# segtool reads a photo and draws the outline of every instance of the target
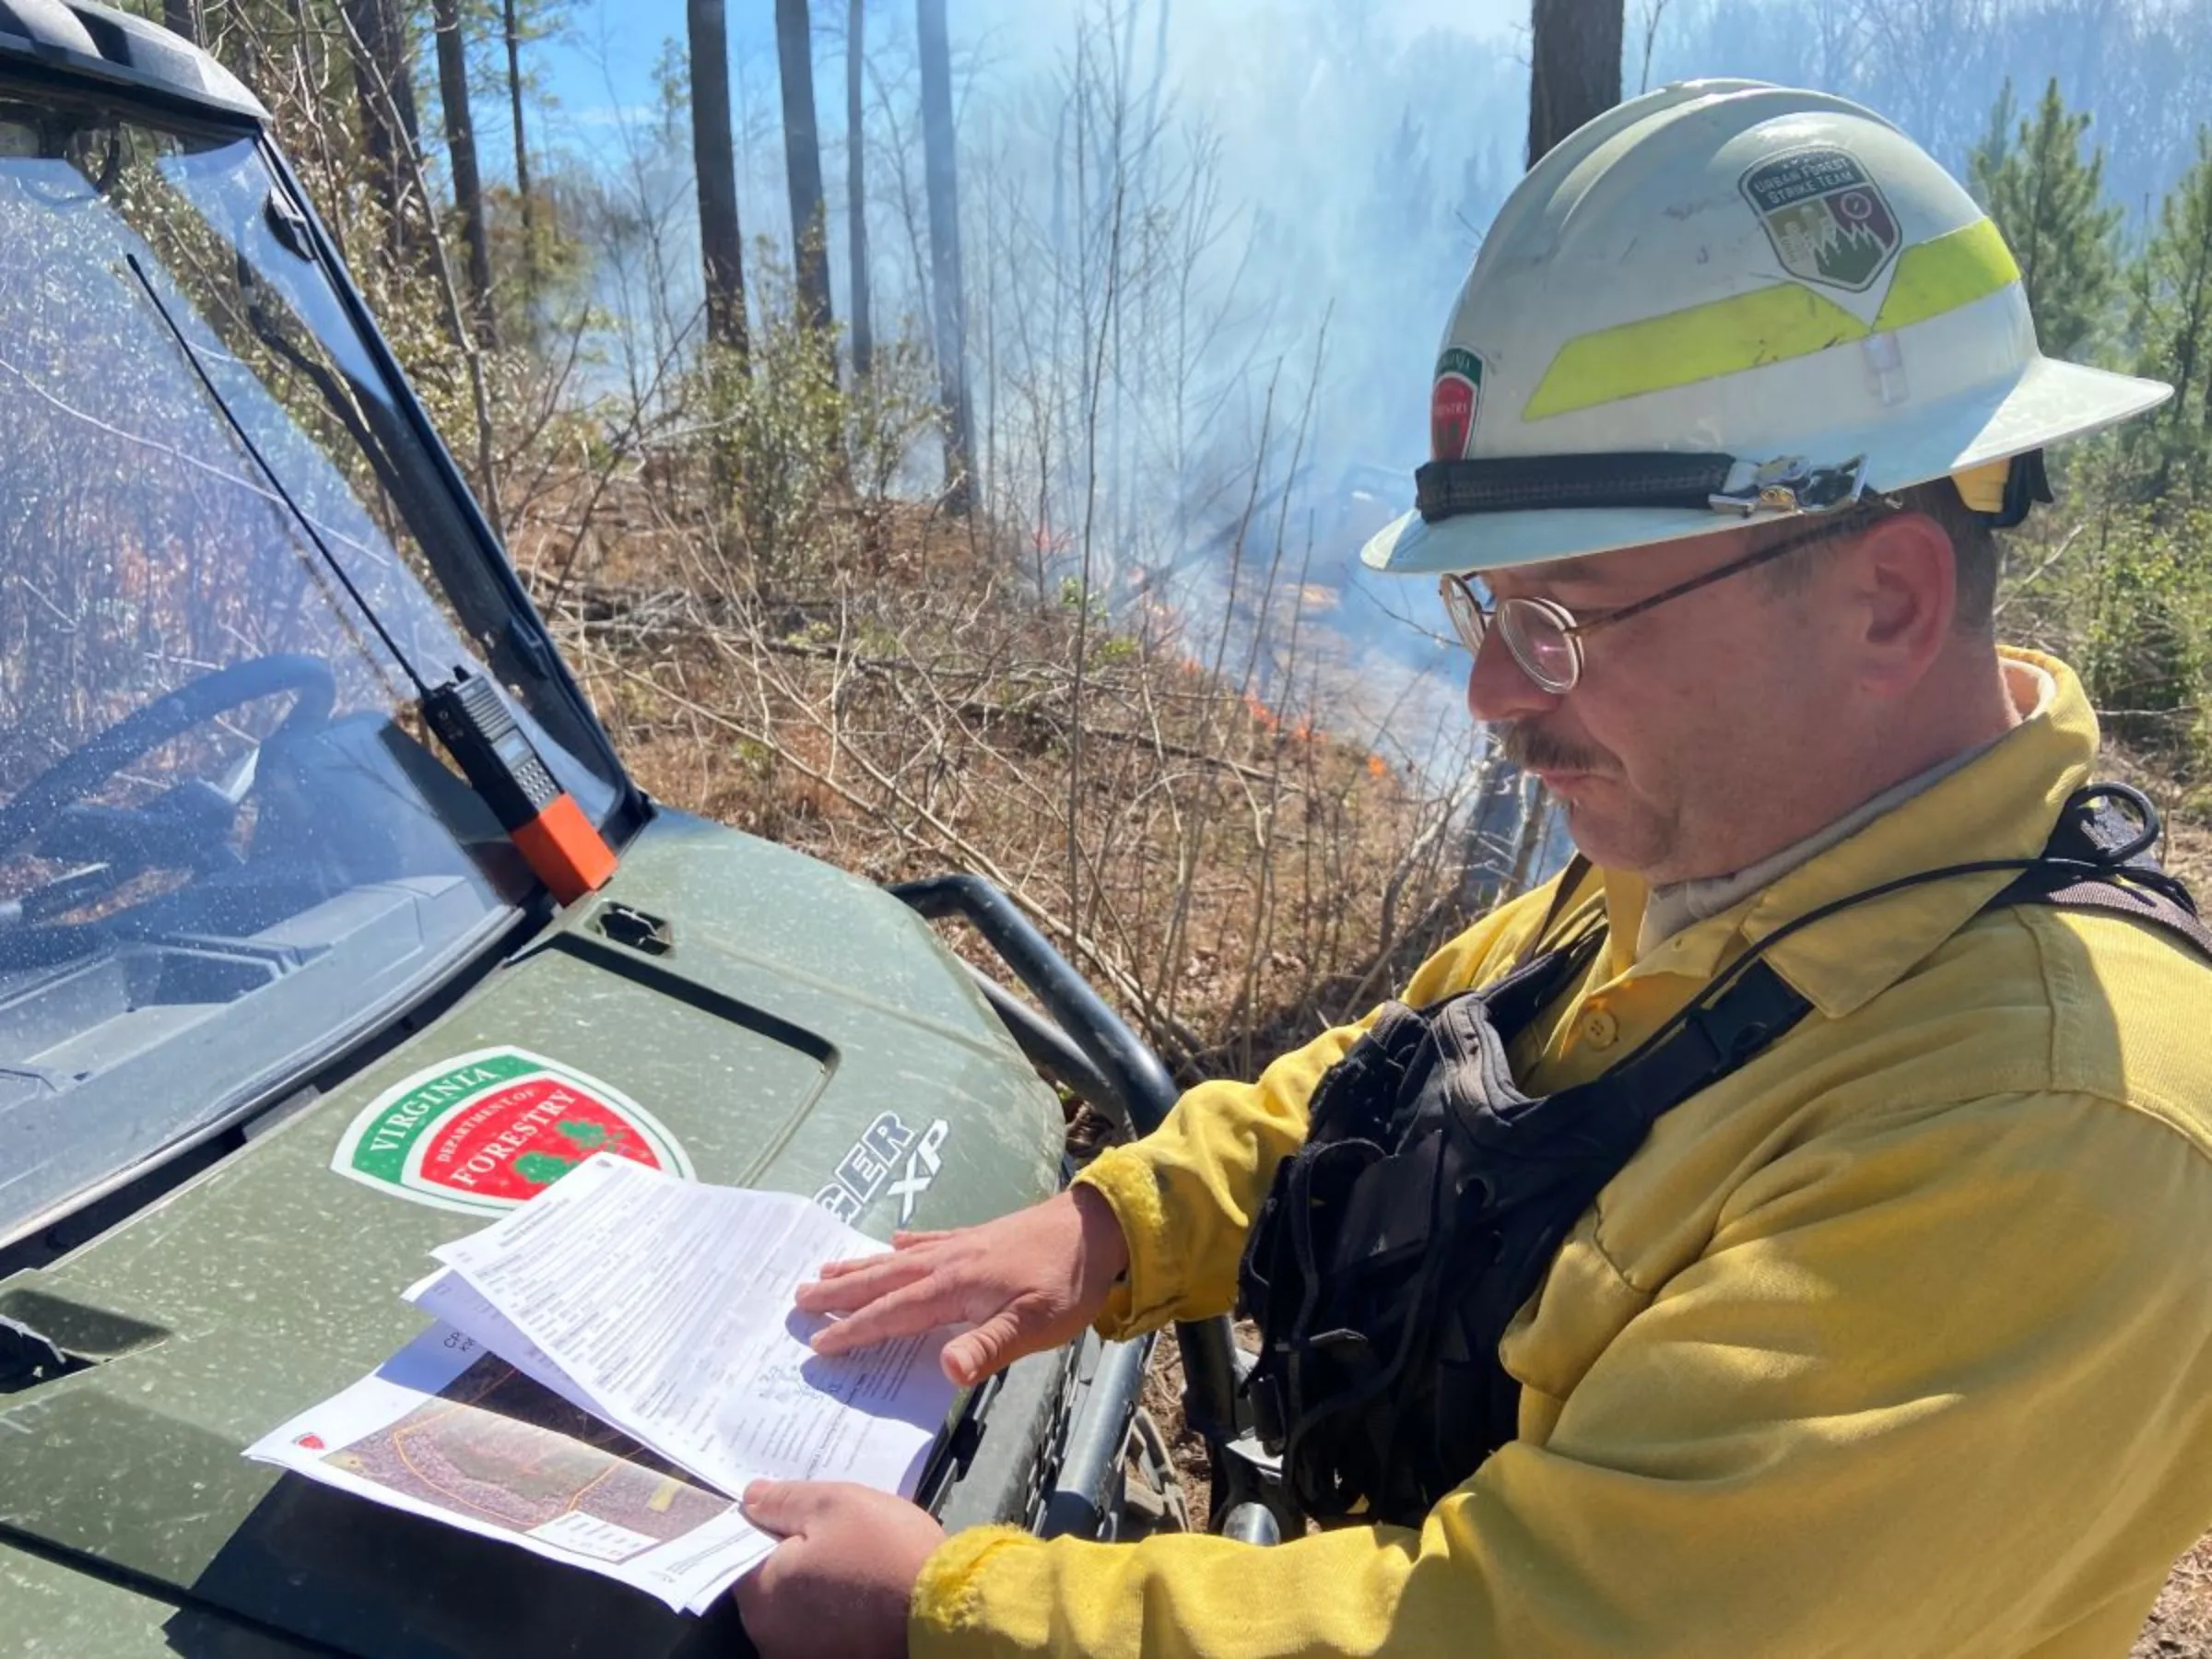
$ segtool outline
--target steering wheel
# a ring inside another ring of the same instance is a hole
[[[273,695],[295,693],[295,704],[268,741],[311,733],[326,723],[336,698],[335,681],[327,665],[318,658],[298,654],[272,654],[241,661],[159,696],[76,748],[17,793],[0,810],[0,857],[11,855],[56,822],[70,806],[140,756],[227,712]]]

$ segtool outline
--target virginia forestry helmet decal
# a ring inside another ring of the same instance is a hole
[[[1438,361],[1431,402],[1431,460],[1454,462],[1470,456],[1480,400],[1484,369],[1481,359],[1465,348],[1454,347],[1444,349]]]
[[[1798,278],[1856,292],[1867,289],[1885,269],[1903,241],[1898,221],[1879,187],[1853,156],[1834,147],[1810,147],[1771,159],[1747,171],[1740,182],[1743,194],[1759,215],[1781,264]]]
[[[584,1073],[517,1047],[479,1050],[425,1068],[383,1091],[356,1116],[333,1154],[333,1171],[396,1196],[460,1212],[497,1214],[518,1206],[594,1154],[606,1151],[690,1180],[695,1175],[688,1159],[671,1133],[626,1095]]]

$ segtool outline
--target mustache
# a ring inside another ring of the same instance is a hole
[[[1498,747],[1509,761],[1524,770],[1603,772],[1613,771],[1610,757],[1599,750],[1578,745],[1527,722],[1515,722],[1493,729]]]

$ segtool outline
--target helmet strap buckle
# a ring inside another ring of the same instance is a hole
[[[1710,495],[1709,503],[1713,511],[1748,518],[1756,513],[1801,514],[1826,512],[1858,502],[1865,489],[1865,456],[1862,454],[1838,465],[1814,465],[1801,456],[1778,457],[1762,463],[1736,460],[1722,489]]]

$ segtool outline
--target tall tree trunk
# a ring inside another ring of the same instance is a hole
[[[525,135],[523,84],[519,65],[521,38],[517,14],[517,0],[503,0],[502,18],[513,139],[516,182],[524,245],[524,279],[525,295],[535,299],[536,287],[537,255],[534,198]]]
[[[406,259],[415,244],[410,208],[414,171],[410,156],[419,156],[419,126],[403,22],[395,0],[339,0],[354,64],[356,90],[371,182],[388,216],[388,246],[395,260]]]
[[[456,207],[460,215],[478,343],[488,346],[497,345],[497,323],[493,301],[488,241],[472,118],[465,45],[461,28],[461,0],[434,0],[436,47],[443,119]]]
[[[964,513],[972,506],[971,446],[972,418],[965,371],[965,310],[958,205],[956,149],[945,0],[918,0],[918,31],[927,201],[932,253],[932,283],[935,290],[935,342],[944,411],[947,510]]]
[[[1532,66],[1526,161],[1531,168],[1571,132],[1621,100],[1620,67],[1624,35],[1624,0],[1531,0]],[[1500,899],[1519,891],[1531,875],[1530,861],[1540,843],[1547,801],[1539,790],[1500,755],[1500,777],[1518,778],[1521,818],[1508,883]]]
[[[163,22],[168,29],[195,44],[203,44],[201,23],[195,0],[163,0]]]
[[[724,0],[688,0],[691,108],[709,341],[731,352],[742,372],[747,353],[741,239],[735,188]]]
[[[834,375],[834,345],[828,333],[832,318],[825,195],[815,101],[810,17],[807,0],[776,0],[775,11],[787,179],[801,318],[808,328],[817,332]]]
[[[863,100],[865,0],[849,0],[846,74],[848,229],[852,353],[855,383],[866,381],[872,371],[873,347],[865,178],[865,144]]]
[[[1532,73],[1526,163],[1531,167],[1571,132],[1621,100],[1620,67],[1624,32],[1623,0],[1532,0]]]

